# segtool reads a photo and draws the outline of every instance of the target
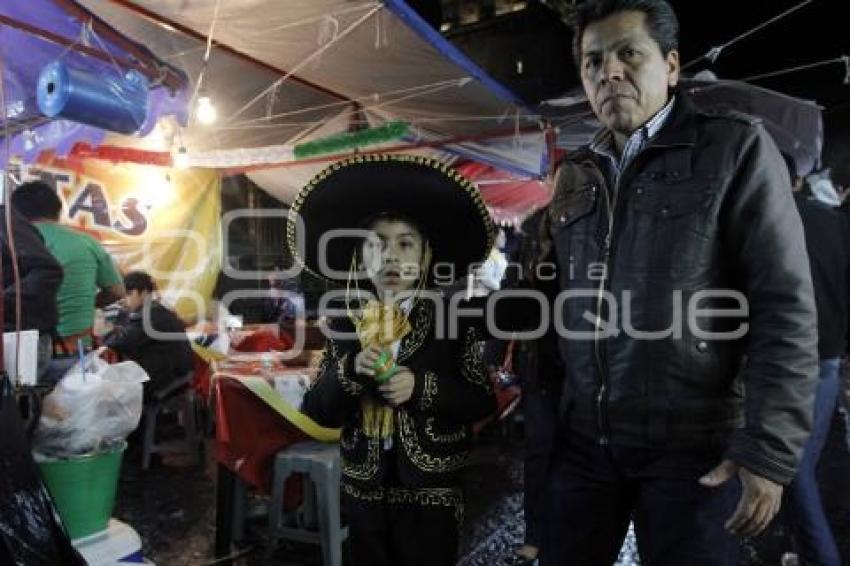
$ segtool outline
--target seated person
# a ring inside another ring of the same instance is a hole
[[[127,294],[122,301],[125,308],[115,323],[115,327],[105,338],[105,345],[119,353],[122,357],[137,362],[148,374],[150,379],[145,388],[145,401],[150,400],[156,392],[168,387],[173,381],[186,375],[192,368],[192,350],[185,332],[184,324],[177,315],[154,298],[156,287],[150,275],[141,271],[133,271],[124,276],[124,284]]]

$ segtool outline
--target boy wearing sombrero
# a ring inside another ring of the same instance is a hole
[[[288,238],[295,257],[312,273],[347,285],[348,316],[329,321],[335,332],[348,332],[348,338],[330,338],[317,382],[305,396],[302,411],[324,426],[341,427],[342,499],[347,515],[353,564],[374,566],[455,565],[463,503],[458,474],[466,462],[471,442],[471,424],[493,413],[494,401],[481,355],[480,334],[473,325],[461,323],[455,337],[446,334],[445,300],[429,289],[434,267],[463,276],[471,264],[482,261],[493,244],[493,227],[478,190],[450,168],[432,159],[403,155],[357,156],[328,167],[303,189],[292,206]],[[334,237],[337,230],[365,230],[368,236]],[[303,220],[303,232],[296,242],[296,216]],[[352,287],[369,297],[355,304]]]

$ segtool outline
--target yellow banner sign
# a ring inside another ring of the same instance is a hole
[[[113,257],[121,271],[142,270],[149,272],[157,281],[162,297],[187,321],[195,320],[209,302],[221,266],[220,201],[220,179],[216,172],[209,170],[174,170],[161,167],[130,164],[115,164],[98,160],[69,160],[47,157],[32,165],[19,166],[16,176],[22,180],[41,179],[56,189],[64,204],[62,222],[87,232],[100,241]]]

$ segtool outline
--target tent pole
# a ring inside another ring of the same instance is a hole
[[[113,56],[99,49],[83,45],[49,31],[15,19],[0,14],[0,25],[4,25],[24,32],[60,46],[88,55],[109,63],[114,61],[124,67],[137,69],[149,76],[151,71],[141,64],[122,58]]]

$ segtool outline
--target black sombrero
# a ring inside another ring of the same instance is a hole
[[[311,273],[325,279],[338,280],[350,269],[353,255],[362,238],[334,238],[326,248],[325,265],[337,272],[331,276],[322,268],[319,259],[319,241],[322,235],[333,229],[361,229],[367,220],[381,213],[395,213],[411,219],[426,233],[432,248],[432,264],[452,264],[456,278],[465,275],[470,264],[484,261],[493,244],[495,229],[478,189],[468,180],[449,166],[434,159],[408,155],[360,155],[336,162],[319,173],[299,192],[290,210],[287,231],[287,241],[294,258]],[[297,234],[296,219],[299,215],[303,221],[303,234]]]

